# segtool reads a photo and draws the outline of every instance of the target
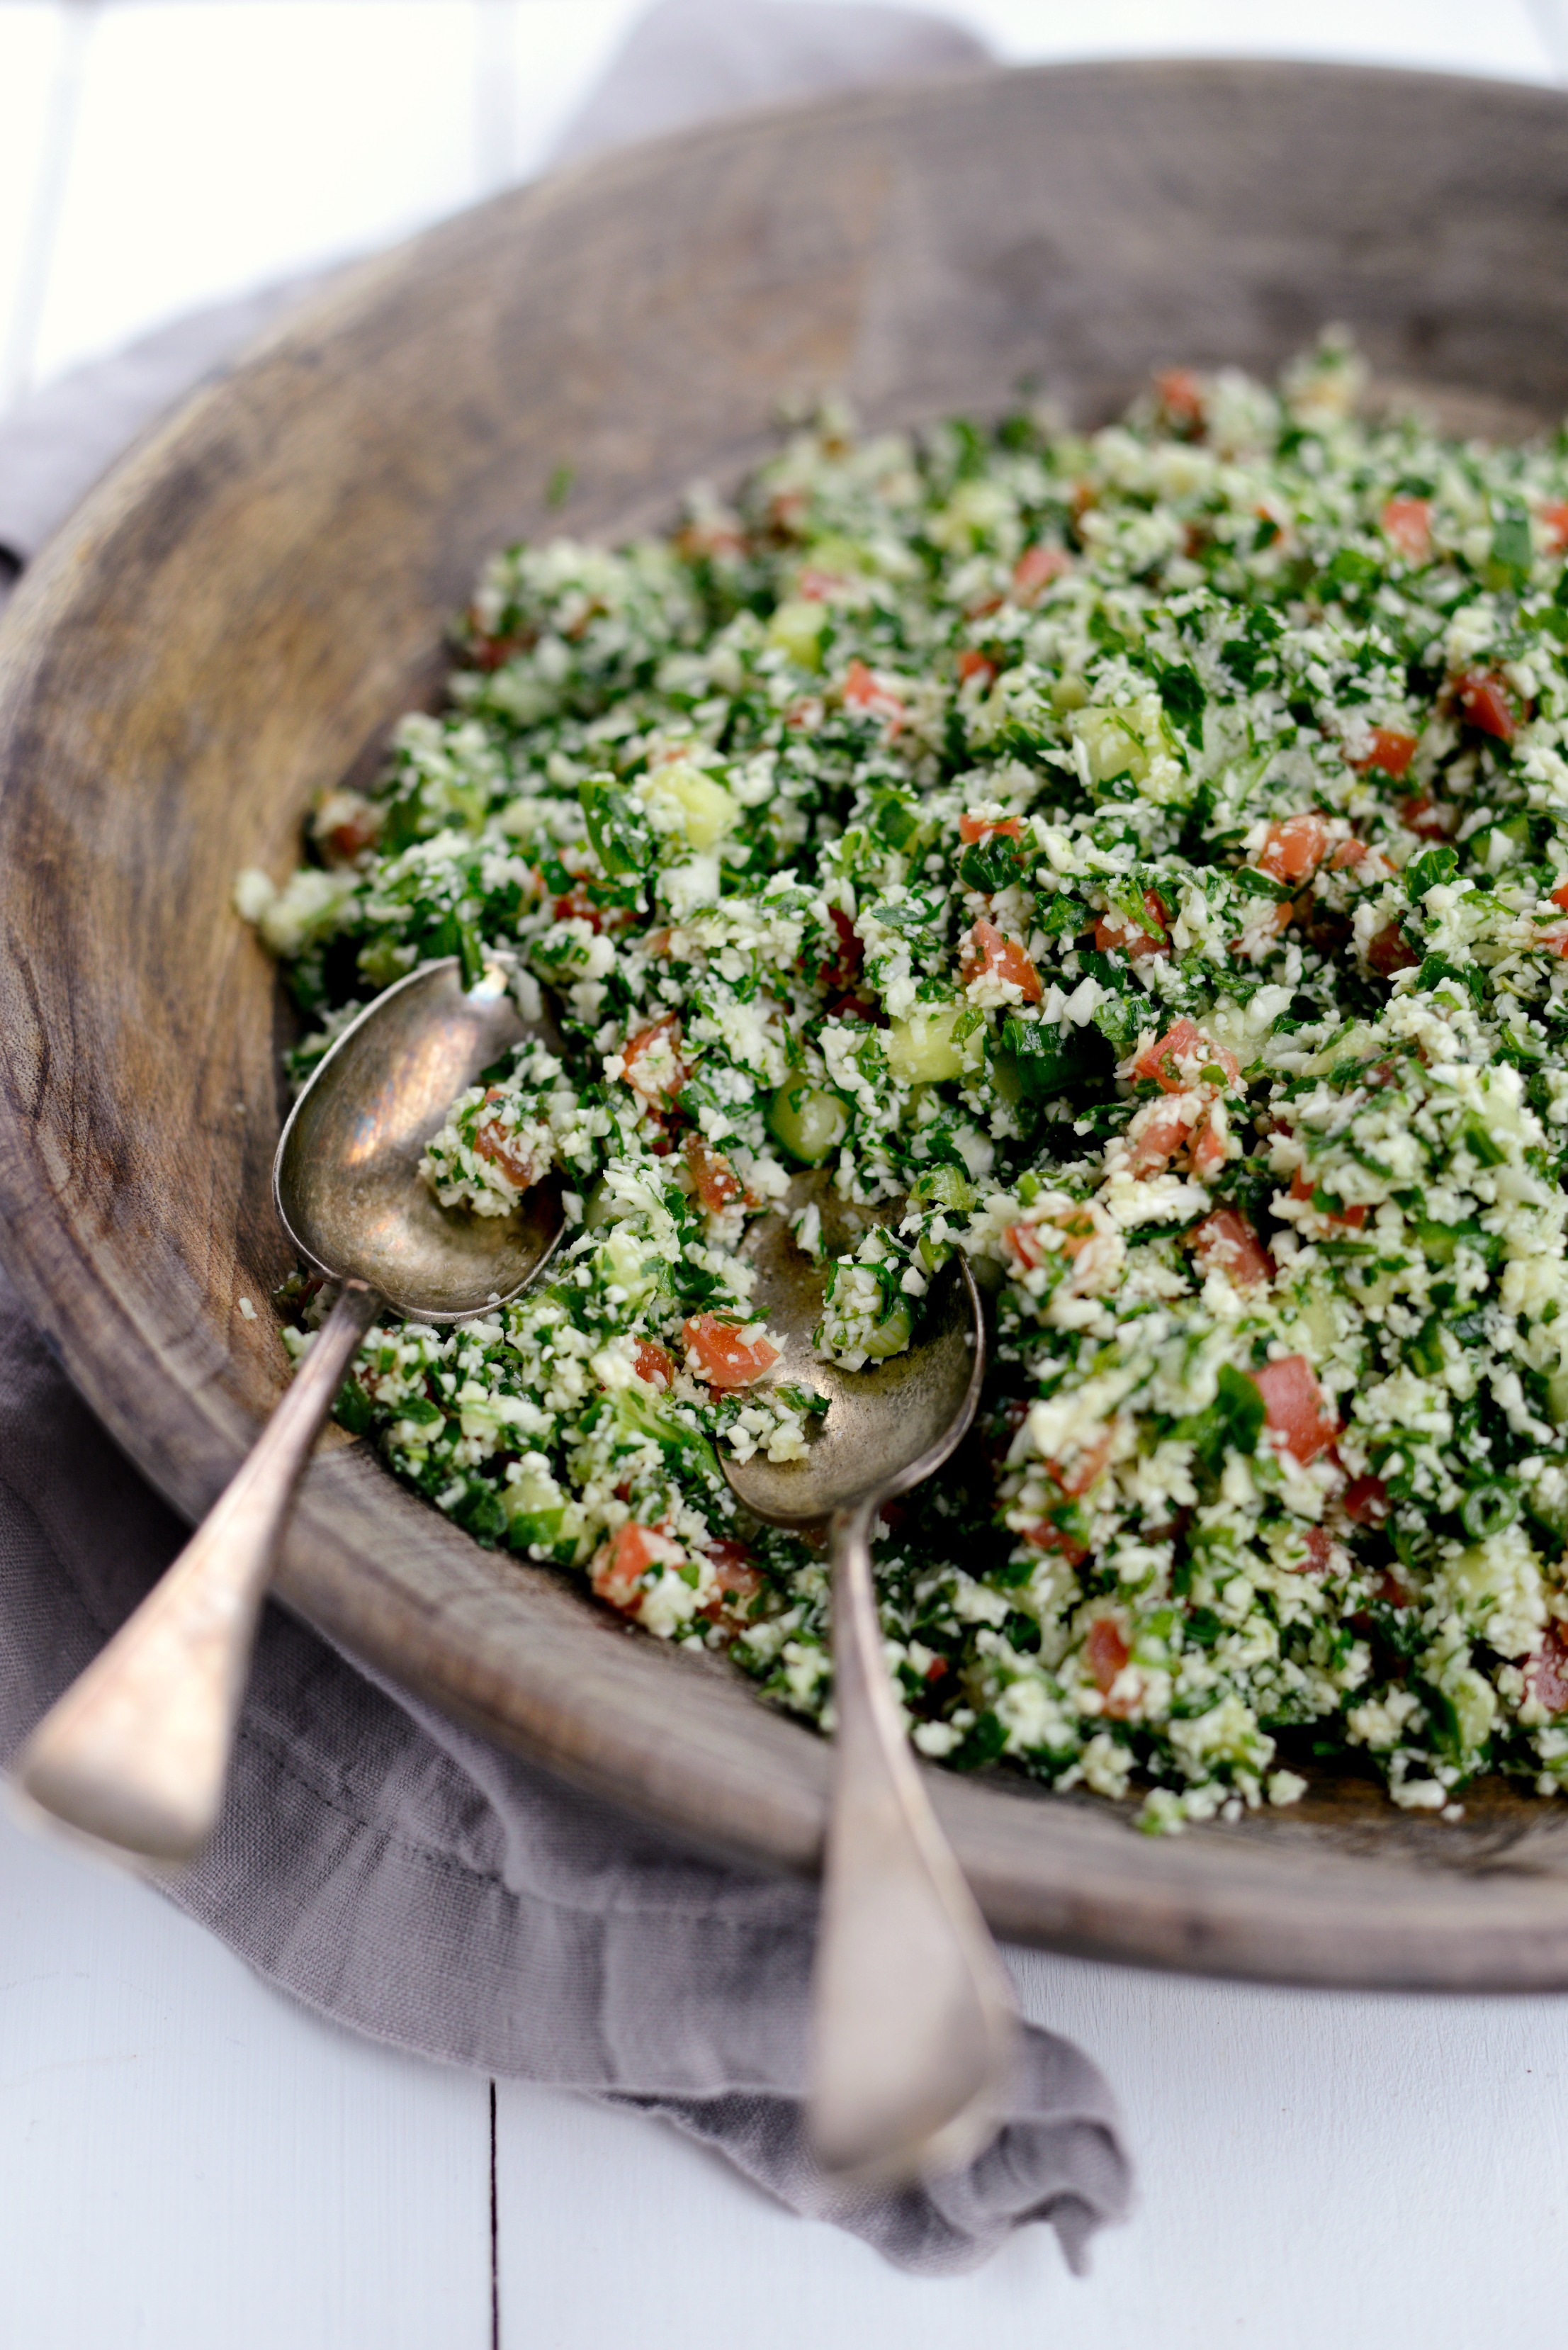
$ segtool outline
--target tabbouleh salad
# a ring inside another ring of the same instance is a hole
[[[1150,1828],[1297,1799],[1303,1757],[1365,1758],[1402,1806],[1442,1813],[1487,1768],[1554,1793],[1568,1780],[1568,441],[1495,450],[1360,414],[1356,355],[1331,335],[1269,390],[1237,374],[1167,373],[1122,422],[1084,438],[1042,411],[866,439],[832,411],[790,436],[732,503],[701,489],[671,537],[612,551],[563,538],[497,556],[460,626],[446,710],[405,720],[379,788],[321,803],[307,862],[282,889],[250,873],[237,889],[308,1016],[303,1073],[363,999],[424,959],[510,946],[561,1008],[564,1055],[531,1047],[455,1105],[425,1169],[444,1202],[498,1214],[552,1167],[566,1183],[569,1232],[543,1284],[503,1312],[449,1332],[389,1321],[371,1332],[339,1409],[402,1477],[483,1543],[581,1570],[600,1599],[664,1638],[722,1646],[782,1706],[832,1719],[821,1547],[750,1521],[725,1486],[720,1455],[799,1457],[823,1399],[774,1383],[738,1243],[801,1167],[825,1167],[846,1201],[908,1200],[907,1213],[832,1268],[819,1350],[854,1366],[907,1346],[934,1270],[961,1247],[997,1287],[993,1354],[977,1434],[957,1464],[891,1515],[877,1559],[888,1656],[918,1750],[961,1769],[1003,1758],[1045,1783],[1141,1795]]]

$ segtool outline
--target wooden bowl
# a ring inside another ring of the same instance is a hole
[[[390,719],[436,688],[443,627],[493,545],[563,527],[607,536],[666,517],[693,475],[732,476],[768,448],[780,398],[844,387],[872,425],[1000,409],[1026,376],[1092,421],[1113,411],[1155,364],[1232,362],[1268,373],[1329,319],[1349,324],[1384,376],[1428,385],[1449,414],[1514,431],[1568,409],[1568,102],[1533,88],[1335,69],[1205,64],[1003,72],[747,119],[612,158],[489,203],[356,273],[154,432],[93,495],[23,582],[0,635],[0,1235],[24,1294],[96,1410],[165,1495],[192,1518],[209,1507],[284,1385],[285,1358],[265,1301],[288,1264],[266,1183],[281,1114],[276,973],[229,904],[237,868],[288,869],[311,795],[373,760]],[[1403,1816],[1366,1780],[1326,1779],[1298,1809],[1154,1841],[1108,1804],[1041,1795],[1018,1778],[934,1775],[936,1802],[992,1923],[1005,1933],[1100,1956],[1321,1982],[1488,1987],[1568,1984],[1568,1809],[1494,1787],[1472,1792],[1461,1826]],[[282,1565],[288,1606],[455,1716],[641,1814],[737,1856],[810,1870],[822,1841],[826,1748],[729,1672],[632,1634],[558,1576],[480,1549],[339,1436],[310,1472]],[[562,466],[576,484],[558,515],[545,493]]]

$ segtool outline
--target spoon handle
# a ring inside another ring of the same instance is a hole
[[[837,1513],[830,1523],[836,1729],[821,1928],[814,1991],[813,2043],[808,2122],[818,2159],[833,2173],[890,2181],[961,2167],[980,2152],[997,2126],[1017,2038],[1017,2012],[1011,1983],[925,1793],[888,1681],[872,1576],[869,1539],[877,1500]]]
[[[87,1835],[158,1861],[186,1861],[201,1850],[217,1821],[256,1621],[296,1489],[358,1347],[382,1303],[375,1290],[346,1282],[294,1379],[251,1453],[194,1535],[146,1599],[38,1725],[19,1760],[17,1780],[35,1803]]]

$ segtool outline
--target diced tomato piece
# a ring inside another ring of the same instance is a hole
[[[1036,1269],[1046,1262],[1051,1251],[1040,1237],[1037,1226],[1023,1222],[1005,1228],[1001,1236],[1003,1246],[1018,1268],[1025,1272]]]
[[[556,899],[552,907],[553,919],[557,921],[583,920],[597,933],[603,929],[603,913],[588,894],[586,884],[580,880],[574,884],[570,890]]]
[[[775,491],[770,497],[767,512],[769,523],[776,533],[784,536],[797,536],[807,511],[808,500],[806,491],[798,487],[785,487]]]
[[[1256,868],[1276,880],[1293,883],[1309,879],[1322,861],[1328,845],[1327,823],[1321,816],[1309,812],[1270,825],[1262,849],[1254,861]]]
[[[1358,864],[1371,853],[1367,845],[1352,837],[1338,846],[1329,862],[1331,870],[1341,871]]]
[[[1322,1211],[1329,1223],[1358,1230],[1365,1225],[1369,1210],[1364,1202],[1346,1206],[1342,1211]],[[1293,1176],[1290,1196],[1293,1201],[1312,1201],[1316,1185],[1303,1169],[1298,1168]]]
[[[673,1387],[677,1367],[673,1358],[665,1347],[656,1342],[645,1339],[638,1342],[634,1361],[637,1376],[646,1383],[666,1388]]]
[[[1507,681],[1499,672],[1474,671],[1464,671],[1454,681],[1456,699],[1468,722],[1480,730],[1503,742],[1511,742],[1518,730],[1520,716],[1517,701]]]
[[[1201,1179],[1218,1170],[1230,1156],[1228,1135],[1222,1106],[1217,1101],[1212,1103],[1195,1125],[1189,1145],[1189,1159],[1192,1172]]]
[[[1126,1136],[1131,1151],[1131,1172],[1139,1177],[1167,1167],[1176,1153],[1186,1146],[1197,1114],[1190,1099],[1147,1104],[1136,1114]]]
[[[1023,1002],[1037,1003],[1044,993],[1038,973],[1023,946],[1006,936],[983,917],[975,922],[961,951],[961,965],[967,984],[983,976],[993,976],[1004,983],[1017,988]]]
[[[1539,517],[1546,537],[1546,552],[1559,555],[1568,548],[1568,502],[1552,502],[1540,508]]]
[[[689,763],[701,746],[694,736],[678,737],[674,735],[667,735],[656,740],[648,755],[649,772],[656,772],[668,765]]]
[[[1180,1018],[1138,1055],[1130,1072],[1136,1078],[1153,1081],[1168,1094],[1190,1089],[1199,1082],[1197,1068],[1215,1065],[1221,1070],[1227,1084],[1235,1082],[1241,1066],[1234,1054],[1211,1041],[1188,1019]],[[1184,1073],[1180,1065],[1185,1062],[1195,1064],[1190,1072]]]
[[[1337,1424],[1326,1417],[1322,1391],[1306,1357],[1296,1355],[1266,1364],[1250,1375],[1262,1398],[1267,1426],[1282,1439],[1284,1449],[1304,1466],[1332,1444],[1338,1431]]]
[[[1065,1496],[1076,1499],[1088,1492],[1097,1481],[1107,1464],[1114,1443],[1114,1430],[1106,1428],[1090,1443],[1081,1448],[1072,1468],[1064,1471],[1056,1461],[1046,1462],[1047,1472]]]
[[[531,650],[537,639],[537,630],[528,624],[513,632],[497,637],[489,636],[482,629],[476,612],[471,608],[467,619],[474,636],[467,655],[474,666],[484,671],[493,671],[521,652]]]
[[[357,795],[346,793],[336,795],[332,810],[335,819],[320,837],[330,862],[352,862],[374,843],[380,829],[381,811],[366,800],[354,804]]]
[[[1017,817],[990,819],[966,814],[959,818],[960,839],[967,845],[999,837],[1005,837],[1016,840],[1023,838],[1023,822]]]
[[[1053,1226],[1062,1233],[1061,1253],[1070,1260],[1075,1259],[1096,1236],[1096,1226],[1092,1216],[1086,1209],[1072,1209],[1060,1212],[1051,1219]]]
[[[1110,1617],[1100,1617],[1092,1624],[1085,1642],[1084,1655],[1091,1674],[1101,1693],[1107,1695],[1128,1661],[1130,1652],[1119,1627]]]
[[[1345,1512],[1355,1524],[1375,1528],[1381,1525],[1388,1515],[1389,1499],[1386,1484],[1380,1477],[1369,1473],[1348,1481],[1342,1499]]]
[[[896,693],[880,683],[864,662],[856,658],[849,664],[840,689],[844,706],[884,719],[889,738],[898,733],[906,714],[903,702]]]
[[[687,1073],[679,1056],[680,1021],[671,1012],[637,1032],[621,1049],[625,1079],[631,1088],[650,1104],[669,1104],[684,1085]]]
[[[740,558],[746,553],[746,540],[741,525],[733,517],[712,515],[686,523],[676,537],[678,551],[688,559]]]
[[[1251,1222],[1233,1208],[1220,1208],[1202,1220],[1193,1231],[1189,1243],[1199,1268],[1206,1274],[1218,1270],[1224,1272],[1235,1286],[1248,1286],[1272,1279],[1275,1269],[1273,1261]]]
[[[739,1621],[745,1612],[743,1604],[754,1597],[763,1587],[764,1579],[744,1544],[722,1536],[711,1542],[704,1555],[712,1570],[718,1594],[698,1612],[712,1622]]]
[[[1413,564],[1428,560],[1432,550],[1430,502],[1423,497],[1396,496],[1386,502],[1380,516],[1383,531],[1399,553]]]
[[[1306,1555],[1298,1571],[1321,1574],[1326,1572],[1329,1565],[1332,1544],[1328,1531],[1320,1525],[1312,1525],[1303,1530],[1303,1538]]]
[[[1297,920],[1300,910],[1295,900],[1287,899],[1270,906],[1254,905],[1243,931],[1229,942],[1231,952],[1251,954],[1272,936],[1281,933]],[[1310,907],[1310,898],[1301,901],[1303,907]]]
[[[1565,877],[1551,893],[1551,901],[1568,912],[1568,877]]]
[[[1390,977],[1401,970],[1415,967],[1421,958],[1406,938],[1399,921],[1396,920],[1386,925],[1373,937],[1368,945],[1366,957],[1369,968],[1379,976]]]
[[[1155,378],[1155,389],[1161,406],[1173,424],[1190,432],[1201,429],[1205,420],[1205,404],[1201,385],[1197,376],[1186,368],[1176,368],[1158,372]]]
[[[1168,1167],[1178,1152],[1185,1149],[1191,1172],[1205,1180],[1224,1165],[1232,1153],[1222,1104],[1213,1097],[1212,1088],[1207,1087],[1167,1101],[1147,1103],[1137,1111],[1127,1132],[1131,1173],[1139,1178]]]
[[[1191,1021],[1181,1018],[1140,1053],[1133,1064],[1132,1075],[1137,1078],[1156,1082],[1163,1091],[1173,1092],[1184,1089],[1188,1082],[1176,1066],[1179,1061],[1189,1059],[1208,1042]]]
[[[1128,915],[1114,910],[1101,916],[1095,924],[1094,939],[1097,951],[1121,953],[1133,962],[1168,954],[1173,951],[1168,934],[1170,916],[1163,901],[1153,889],[1144,891],[1144,911],[1156,929],[1148,929]]]
[[[998,672],[997,664],[973,647],[960,651],[957,661],[957,674],[961,684],[968,682],[971,679],[979,678],[984,689],[993,682]]]
[[[849,916],[836,906],[828,908],[829,920],[835,935],[835,943],[832,952],[816,972],[817,982],[829,992],[841,993],[852,990],[860,976],[864,961],[864,945]]]
[[[1016,601],[1029,606],[1035,602],[1048,583],[1072,570],[1072,558],[1064,549],[1044,546],[1035,546],[1026,549],[1018,559],[1012,573],[1012,593]]]
[[[1370,750],[1366,755],[1348,763],[1359,773],[1376,769],[1397,780],[1405,775],[1418,746],[1418,737],[1398,730],[1378,728],[1374,730]]]
[[[515,1134],[508,1134],[493,1120],[481,1120],[476,1126],[473,1143],[474,1153],[493,1165],[522,1192],[538,1182],[547,1169],[547,1159],[542,1163]],[[486,1094],[486,1103],[502,1099],[500,1088],[491,1087]]]
[[[727,1158],[712,1149],[697,1133],[688,1133],[682,1147],[697,1196],[704,1210],[718,1214],[742,1198],[744,1188]]]
[[[1540,1651],[1524,1665],[1531,1694],[1553,1716],[1568,1711],[1568,1641],[1556,1623],[1548,1626]]]
[[[525,1191],[538,1182],[544,1170],[532,1155],[514,1137],[506,1136],[494,1128],[482,1126],[476,1129],[473,1145],[475,1154],[490,1162],[520,1191]]]
[[[1459,811],[1450,806],[1436,801],[1428,794],[1419,794],[1405,798],[1397,804],[1397,812],[1402,824],[1420,837],[1436,841],[1445,839],[1457,827]]]
[[[1061,1235],[1059,1245],[1054,1249],[1043,1235],[1040,1223],[1021,1222],[1004,1229],[1002,1240],[1019,1269],[1028,1271],[1039,1267],[1054,1253],[1073,1261],[1095,1237],[1096,1228],[1092,1215],[1085,1209],[1068,1209],[1045,1221]],[[1019,1407],[1019,1419],[1027,1414],[1027,1405]]]
[[[563,636],[572,641],[582,641],[592,620],[605,612],[607,608],[599,598],[579,593],[568,599],[557,624]]]
[[[846,588],[849,583],[843,576],[808,566],[799,576],[794,591],[797,598],[809,601],[829,601]]]
[[[596,1595],[624,1612],[635,1613],[641,1604],[642,1576],[649,1567],[657,1564],[679,1564],[686,1556],[678,1544],[656,1531],[630,1522],[618,1528],[597,1551],[590,1570],[590,1580]]]
[[[745,1544],[731,1538],[720,1537],[710,1541],[705,1553],[722,1588],[727,1591],[751,1596],[762,1587],[763,1578],[753,1560],[752,1554]]]
[[[764,1336],[748,1340],[742,1326],[709,1312],[687,1320],[682,1328],[687,1351],[700,1376],[712,1388],[728,1390],[747,1388],[763,1377],[778,1358],[781,1350]]]
[[[1075,1568],[1089,1555],[1088,1548],[1047,1520],[1040,1522],[1025,1530],[1022,1538],[1038,1550],[1061,1554],[1069,1566]]]

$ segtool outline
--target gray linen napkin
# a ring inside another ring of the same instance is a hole
[[[1049,2220],[1075,2268],[1096,2227],[1126,2214],[1131,2177],[1112,2093],[1095,2067],[1066,2042],[1030,2026],[1002,2137],[971,2169],[901,2195],[844,2189],[823,2179],[803,2143],[799,2096],[815,1895],[810,1887],[714,1864],[458,1730],[272,1607],[264,1622],[226,1810],[211,1851],[166,1889],[279,1988],[359,2032],[452,2063],[609,2096],[665,2116],[794,2210],[854,2230],[900,2267],[936,2274],[977,2265],[1023,2220]],[[0,1755],[8,1755],[170,1561],[185,1531],[88,1414],[0,1274]],[[727,0],[670,0],[639,26],[607,84],[616,136],[629,136],[639,76],[659,127],[761,96],[971,62],[977,46],[938,22],[892,11]],[[299,282],[183,322],[31,400],[0,425],[0,542],[19,567],[130,437],[295,296]],[[705,23],[722,69],[705,86],[700,72]],[[568,140],[593,145],[592,106]]]

